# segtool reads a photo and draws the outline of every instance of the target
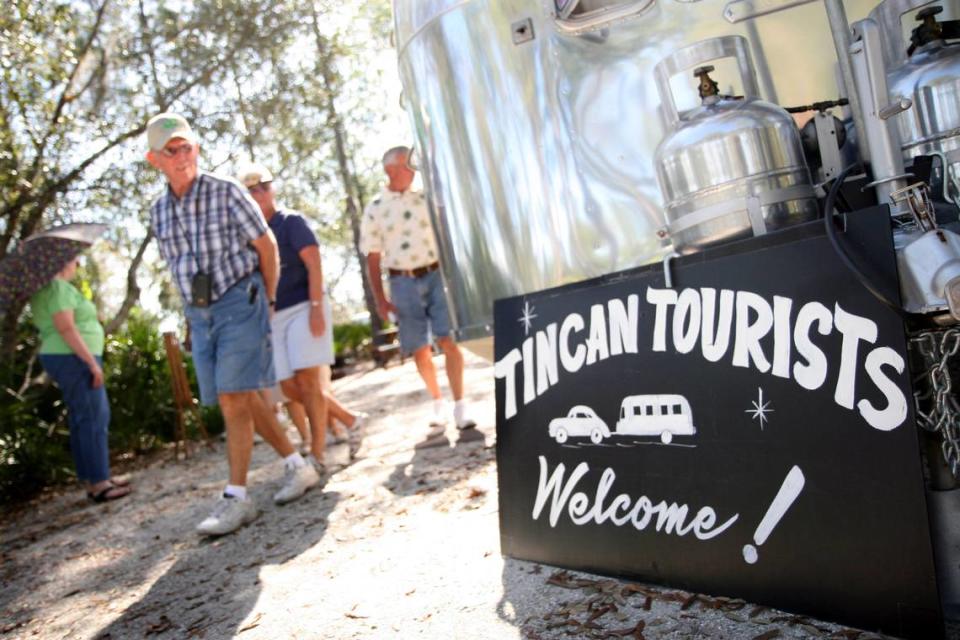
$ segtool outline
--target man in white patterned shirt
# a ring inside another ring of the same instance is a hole
[[[246,479],[253,446],[254,415],[264,428],[260,431],[286,461],[285,483],[273,498],[278,504],[294,500],[320,481],[317,473],[292,446],[277,424],[275,416],[262,401],[257,391],[275,384],[269,323],[270,307],[274,304],[278,270],[277,245],[256,202],[239,183],[198,169],[199,145],[196,136],[183,116],[164,112],[150,119],[147,126],[148,162],[166,176],[168,187],[150,209],[151,224],[163,256],[183,297],[192,340],[192,354],[203,404],[220,404],[226,426],[229,481],[213,512],[197,528],[202,535],[226,535],[256,518],[258,509],[247,496]]]
[[[409,190],[415,174],[408,164],[409,150],[405,147],[394,147],[386,152],[382,159],[388,181],[377,198],[366,208],[362,220],[360,249],[367,257],[368,270],[379,316],[386,322],[392,315],[396,317],[401,347],[405,353],[412,353],[418,370],[434,402],[432,428],[425,445],[445,444],[446,406],[441,393],[432,359],[431,333],[444,354],[447,377],[455,403],[453,417],[463,440],[482,436],[472,428],[476,425],[467,415],[467,407],[463,395],[463,378],[464,362],[462,353],[450,335],[450,326],[442,279],[439,270],[439,255],[424,194]],[[382,271],[384,267],[388,270],[391,299],[385,294],[382,282]]]

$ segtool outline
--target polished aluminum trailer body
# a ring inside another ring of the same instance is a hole
[[[782,106],[802,105],[840,97],[838,64],[827,13],[821,3],[804,4],[751,19],[742,18],[791,3],[774,0],[626,1],[614,10],[560,19],[552,2],[536,0],[395,0],[396,43],[404,92],[439,239],[454,328],[461,341],[490,337],[493,301],[659,260],[671,250],[657,233],[664,227],[663,196],[657,184],[654,152],[669,130],[660,105],[654,70],[659,62],[682,47],[717,36],[740,35],[748,40],[762,98]],[[700,103],[687,73],[671,78],[678,109],[685,112]],[[734,61],[716,62],[723,93],[740,93]],[[863,19],[876,4],[873,0],[854,0],[843,3],[850,21]]]

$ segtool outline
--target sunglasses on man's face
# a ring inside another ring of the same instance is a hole
[[[269,182],[262,182],[247,188],[249,189],[247,190],[252,194],[263,192],[269,192],[271,183]]]
[[[180,154],[189,155],[192,151],[194,147],[192,144],[185,144],[171,147],[165,147],[158,152],[166,158],[174,158]]]

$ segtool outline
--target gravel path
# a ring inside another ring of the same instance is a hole
[[[349,406],[372,413],[367,428],[355,438],[356,461],[296,502],[279,508],[269,500],[282,474],[282,463],[266,444],[256,446],[249,486],[262,511],[258,521],[232,535],[210,541],[193,534],[227,476],[222,443],[198,451],[187,461],[160,460],[131,476],[136,488],[133,498],[105,505],[92,505],[74,490],[47,497],[6,518],[0,527],[0,637],[23,638],[455,638],[459,639],[562,638],[813,638],[862,639],[882,637],[725,598],[701,596],[657,586],[637,584],[500,557],[499,548],[492,365],[468,355],[467,389],[486,440],[422,450],[413,446],[426,435],[429,404],[412,362],[358,373],[334,382],[338,398]]]

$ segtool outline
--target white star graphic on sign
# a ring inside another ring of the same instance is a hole
[[[775,411],[773,409],[769,408],[770,402],[764,402],[762,388],[758,388],[758,400],[752,402],[753,408],[745,410],[744,412],[752,414],[751,419],[759,419],[761,430],[763,430],[765,421],[768,421],[766,413]]]
[[[524,324],[525,335],[528,335],[532,325],[532,320],[538,316],[532,312],[536,309],[525,300],[522,317],[517,320]]]

